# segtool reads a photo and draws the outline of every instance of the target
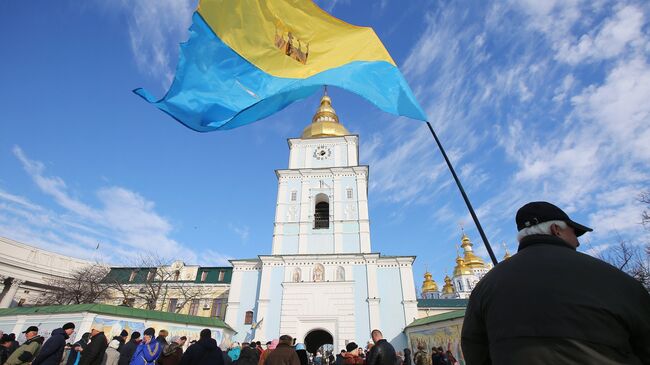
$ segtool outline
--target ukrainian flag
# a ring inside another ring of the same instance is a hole
[[[354,26],[331,16],[311,1],[305,0],[201,0],[190,29],[190,39],[181,46],[181,53],[174,80],[166,95],[159,101],[144,89],[135,89],[135,93],[190,128],[202,132],[235,128],[264,118],[312,94],[323,85],[337,86],[362,96],[384,111],[426,121],[425,115],[395,63],[377,36],[371,28]]]

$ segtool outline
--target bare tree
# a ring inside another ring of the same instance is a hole
[[[648,246],[644,247],[632,244],[619,238],[619,244],[602,252],[597,256],[603,261],[607,262],[623,271],[637,280],[650,292],[650,251]]]
[[[53,278],[46,281],[47,285],[50,287],[37,303],[41,305],[59,305],[80,304],[95,303],[103,301],[109,297],[109,286],[103,280],[111,268],[98,264],[92,264],[79,269],[72,272],[72,276],[65,278]]]
[[[647,228],[648,228],[648,224],[650,224],[650,211],[649,213],[650,205],[650,191],[645,191],[639,194],[639,201],[644,204],[646,205],[646,209],[644,209],[641,216],[642,218],[642,224]],[[646,250],[650,250],[650,245],[646,245]]]
[[[132,270],[136,277],[145,279],[133,281],[123,277],[107,277],[107,283],[124,298],[125,302],[130,299],[149,310],[163,310],[165,303],[172,298],[177,300],[177,304],[173,311],[179,313],[185,305],[193,300],[202,298],[206,293],[204,287],[195,283],[193,278],[184,281],[180,276],[180,271],[171,265],[170,261],[154,256],[141,256],[133,266]]]

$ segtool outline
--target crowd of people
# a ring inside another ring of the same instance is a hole
[[[125,330],[109,341],[104,333],[101,325],[92,327],[91,332],[83,333],[80,340],[74,343],[67,342],[76,329],[74,323],[67,323],[53,331],[46,341],[38,334],[39,330],[37,326],[30,326],[23,332],[26,340],[22,345],[17,342],[14,334],[1,334],[0,365],[148,365],[152,364],[165,365],[412,365],[409,351],[405,350],[406,357],[401,352],[397,353],[391,344],[386,341],[379,330],[372,330],[372,340],[364,351],[354,342],[348,343],[338,356],[324,356],[319,352],[310,355],[302,343],[295,344],[295,340],[288,334],[266,343],[265,349],[260,342],[242,343],[234,343],[222,351],[212,336],[210,329],[202,329],[199,341],[191,341],[186,347],[187,337],[172,336],[168,341],[169,333],[165,330],[160,330],[156,338],[154,328],[148,328],[141,334],[135,331],[130,334]]]

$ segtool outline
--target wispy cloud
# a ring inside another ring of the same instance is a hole
[[[0,190],[0,234],[30,244],[82,258],[120,263],[126,262],[136,253],[155,253],[164,257],[180,258],[192,263],[225,264],[226,257],[212,250],[208,255],[198,254],[192,249],[172,238],[173,226],[169,220],[158,213],[155,208],[155,204],[138,193],[119,186],[101,187],[96,193],[98,204],[94,206],[73,195],[64,180],[60,177],[47,175],[45,166],[42,162],[30,159],[20,147],[14,146],[13,152],[37,187],[61,209],[47,209],[22,197]]]
[[[188,34],[187,30],[191,23],[192,14],[199,0],[154,0],[130,1],[123,0],[115,4],[126,14],[131,48],[137,65],[141,72],[153,78],[160,79],[162,88],[166,89],[170,84],[173,78],[179,44],[187,40]]]

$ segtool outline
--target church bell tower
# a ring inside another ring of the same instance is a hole
[[[301,138],[290,138],[288,142],[290,152],[288,169],[276,170],[278,181],[278,190],[273,239],[272,254],[318,254],[367,253],[371,252],[367,196],[368,166],[360,166],[358,162],[358,136],[352,134],[341,124],[326,90],[311,123],[304,129]]]

